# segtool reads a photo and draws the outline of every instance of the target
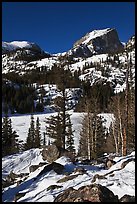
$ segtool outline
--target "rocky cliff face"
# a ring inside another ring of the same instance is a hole
[[[106,28],[108,29],[100,30],[95,30],[91,32],[88,33],[74,44],[72,49],[68,51],[68,54],[77,57],[89,57],[95,54],[115,53],[116,53],[120,52],[124,50],[124,47],[120,41],[116,30],[114,29]]]
[[[125,46],[128,51],[130,51],[134,49],[135,49],[135,36],[132,36],[128,41],[126,44],[126,46]]]

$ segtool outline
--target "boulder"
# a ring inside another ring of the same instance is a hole
[[[81,162],[81,164],[86,165],[90,165],[91,161],[92,160],[87,159],[83,159]]]
[[[17,193],[14,197],[14,202],[15,202],[22,197],[25,196],[26,193]]]
[[[31,172],[35,172],[34,171],[39,168],[39,165],[31,165],[29,168],[30,173]]]
[[[53,185],[51,185],[47,188],[48,192],[50,190],[59,189],[57,188],[62,188],[64,186]]]
[[[9,186],[15,183],[14,182],[14,181],[9,180],[5,179],[2,179],[2,188],[8,187]]]
[[[58,159],[60,155],[60,152],[56,145],[51,145],[47,146],[47,148],[43,148],[42,153],[43,160],[45,160],[50,163]]]
[[[58,163],[54,162],[52,162],[52,163],[45,166],[44,169],[36,176],[38,177],[52,170],[53,170],[58,174],[62,174],[63,173],[65,168],[64,167],[64,166]]]
[[[69,180],[71,180],[77,177],[79,175],[68,175],[70,176],[66,176],[57,181],[57,183],[61,183],[65,182]]]
[[[74,169],[74,173],[77,173],[82,174],[86,173],[86,170],[82,167],[77,167]]]
[[[135,202],[135,196],[133,196],[125,194],[125,195],[120,198],[120,202],[130,202],[128,203],[132,202]]]
[[[42,167],[44,165],[49,164],[46,162],[41,162],[37,165],[32,165],[29,167],[29,171],[32,172],[33,172],[40,167]]]
[[[115,164],[117,163],[115,161],[111,159],[107,159],[105,165],[106,168],[108,169]]]
[[[92,184],[90,185],[84,186],[76,190],[71,187],[72,188],[69,188],[62,193],[57,196],[54,201],[55,202],[111,202],[119,202],[118,197],[117,195],[116,195],[106,187],[99,184]]]
[[[93,176],[92,182],[95,182],[97,178],[98,179],[108,179],[104,176],[106,175],[102,175],[96,174]]]

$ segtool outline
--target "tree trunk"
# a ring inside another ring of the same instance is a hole
[[[123,133],[123,141],[122,152],[122,156],[126,156],[127,154],[127,147],[126,149],[127,144],[125,143],[127,143],[126,136],[126,130],[124,126]]]
[[[86,108],[87,110],[87,156],[90,161],[91,157],[91,142],[90,139],[91,141],[90,134],[90,130],[91,132],[90,127],[91,129],[90,124],[90,115],[89,110],[89,106],[88,103]]]
[[[66,116],[65,103],[65,90],[64,88],[62,92],[63,96],[63,127],[61,128],[63,128],[62,132],[62,136],[63,148],[65,151],[65,141],[66,127]]]
[[[118,144],[117,139],[115,134],[115,130],[114,123],[113,121],[112,128],[113,134],[115,145],[115,151],[117,155],[118,153]]]
[[[121,138],[121,142],[122,148],[121,146],[122,152],[122,156],[123,154],[123,138],[122,125],[122,121],[120,107],[120,106],[119,102],[120,104],[119,99],[118,97],[118,111],[119,125],[119,133]]]

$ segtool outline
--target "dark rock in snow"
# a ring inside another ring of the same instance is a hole
[[[71,180],[77,177],[79,175],[68,175],[70,176],[66,176],[61,179],[57,181],[57,183],[61,183],[65,182],[69,180]]]
[[[97,178],[98,179],[108,179],[104,176],[106,175],[102,175],[96,174],[93,176],[92,182],[95,182]]]
[[[111,159],[107,159],[105,165],[106,168],[108,169],[115,164],[117,163],[115,161]]]
[[[111,202],[119,202],[118,197],[117,195],[114,195],[114,193],[104,186],[102,186],[99,184],[94,184],[90,185],[84,186],[76,190],[72,188],[69,188],[55,198],[54,202]]]
[[[22,197],[25,196],[26,193],[17,193],[14,198],[14,202],[15,202]]]
[[[77,173],[82,174],[86,173],[86,170],[82,167],[77,167],[74,169],[74,173],[75,173],[79,172]]]
[[[53,185],[51,185],[47,188],[48,192],[50,190],[59,189],[57,188],[62,188],[64,186]]]
[[[31,172],[35,172],[34,171],[39,168],[39,165],[31,165],[29,168],[30,173]]]
[[[64,167],[64,166],[58,163],[54,162],[52,162],[52,163],[45,166],[44,169],[36,176],[38,177],[52,170],[53,170],[58,174],[62,174],[65,168]]]
[[[130,202],[128,203],[132,202],[135,202],[135,196],[133,196],[125,194],[125,195],[120,198],[120,202]]]
[[[14,182],[14,181],[9,180],[5,179],[2,179],[2,188],[8,187],[9,186],[15,183]]]
[[[33,172],[40,167],[42,167],[44,165],[49,164],[46,162],[41,162],[37,165],[32,165],[29,167],[29,171],[32,172]]]

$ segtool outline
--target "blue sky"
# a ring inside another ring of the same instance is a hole
[[[8,42],[17,40],[22,41],[24,40],[37,43],[42,49],[48,52],[53,53],[63,52],[69,50],[73,45],[75,41],[76,41],[86,34],[86,33],[95,29],[114,28],[117,30],[119,37],[122,42],[127,42],[130,37],[135,34],[135,2],[2,2],[2,41]]]

